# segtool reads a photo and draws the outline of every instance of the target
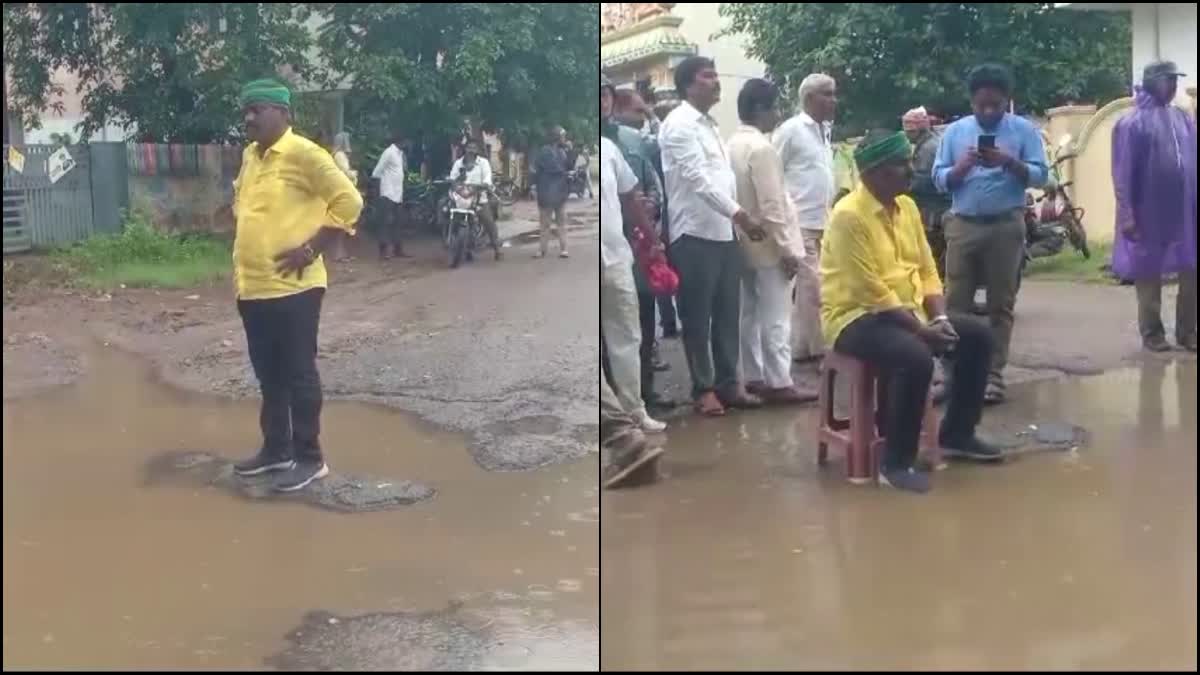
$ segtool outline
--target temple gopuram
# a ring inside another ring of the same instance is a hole
[[[686,39],[678,30],[684,19],[670,13],[676,3],[601,3],[601,68],[619,88],[635,88],[645,96],[650,95],[655,109],[661,114],[678,103],[673,80],[673,69],[682,59],[697,54],[697,46]]]

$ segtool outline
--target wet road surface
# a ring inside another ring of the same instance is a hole
[[[154,381],[144,363],[106,348],[88,354],[89,374],[79,384],[35,397],[5,401],[3,441],[3,664],[5,668],[261,668],[270,663],[312,666],[518,668],[545,665],[595,670],[598,660],[598,502],[595,456],[538,471],[490,474],[473,461],[463,436],[436,431],[393,411],[354,403],[326,403],[323,438],[332,469],[428,484],[438,491],[432,501],[387,512],[332,514],[301,503],[248,503],[216,488],[142,485],[146,464],[166,451],[213,451],[230,459],[242,457],[258,443],[257,404],[185,394]],[[312,611],[326,611],[354,632],[334,639],[302,627]]]
[[[1028,453],[999,466],[955,465],[934,477],[934,492],[919,496],[847,484],[838,461],[818,470],[813,443],[814,409],[756,411],[719,420],[679,419],[670,430],[663,470],[670,476],[658,486],[604,494],[601,533],[603,596],[601,663],[603,669],[1036,669],[1192,669],[1196,668],[1196,366],[1194,361],[1155,362],[1090,378],[1061,379],[1013,388],[1010,404],[988,412],[984,427],[1016,427],[1037,421],[1064,421],[1088,428],[1091,440],[1077,451]]]

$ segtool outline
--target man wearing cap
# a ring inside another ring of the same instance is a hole
[[[1159,352],[1170,351],[1161,317],[1161,301],[1163,278],[1177,273],[1179,284],[1176,309],[1175,337],[1179,347],[1195,353],[1197,344],[1197,253],[1196,226],[1197,222],[1196,123],[1186,112],[1172,105],[1181,73],[1173,62],[1165,61],[1146,65],[1141,86],[1136,93],[1134,108],[1115,125],[1112,138],[1112,172],[1117,205],[1116,234],[1112,262],[1113,272],[1121,278],[1134,281],[1137,293],[1139,331],[1146,351]]]
[[[318,145],[293,133],[290,127],[290,93],[286,86],[273,80],[257,80],[244,86],[239,97],[248,141],[235,187],[236,233],[233,256],[238,309],[243,321],[251,362],[263,396],[260,418],[264,444],[254,458],[234,465],[237,475],[250,476],[271,472],[284,472],[274,486],[280,491],[295,491],[328,474],[319,440],[322,393],[316,362],[320,310],[328,278],[321,255],[342,235],[351,234],[364,204],[358,190],[329,154]]]
[[[997,404],[1007,398],[1004,376],[1013,329],[1015,304],[1025,250],[1025,227],[1026,189],[1044,187],[1049,174],[1044,143],[1038,129],[1030,122],[1009,112],[1013,81],[1008,68],[987,63],[971,70],[967,83],[973,115],[954,122],[943,133],[933,171],[933,180],[939,190],[951,196],[951,207],[943,222],[946,239],[946,277],[949,309],[963,314],[973,312],[976,288],[986,287],[988,316],[996,340],[985,400]],[[954,386],[952,377],[947,382],[947,390]]]
[[[907,112],[902,118],[902,129],[913,147],[913,183],[909,194],[916,203],[921,214],[928,240],[941,277],[945,279],[945,240],[942,225],[943,216],[950,206],[949,199],[938,190],[933,180],[933,169],[941,137],[933,131],[930,117],[924,107],[918,107]]]
[[[929,478],[915,467],[923,414],[931,382],[934,356],[947,355],[956,380],[938,436],[945,455],[984,460],[1000,459],[1000,452],[976,438],[975,431],[981,417],[993,340],[985,324],[965,314],[948,315],[942,287],[915,202],[905,195],[911,183],[911,146],[902,132],[872,131],[853,152],[861,178],[859,186],[835,205],[825,237],[821,268],[822,327],[826,341],[837,352],[864,361],[883,374],[881,385],[887,393],[887,407],[878,417],[886,444],[879,478],[883,484],[916,493],[929,490]]]

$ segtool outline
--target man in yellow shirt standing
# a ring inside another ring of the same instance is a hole
[[[328,278],[321,255],[340,237],[351,233],[363,206],[362,198],[351,181],[322,147],[293,133],[290,127],[290,93],[286,86],[273,80],[258,80],[243,86],[240,97],[246,134],[251,143],[245,151],[235,190],[236,234],[233,257],[238,307],[245,328],[250,357],[263,397],[260,419],[264,442],[257,456],[234,466],[238,475],[251,476],[276,471],[287,472],[274,484],[279,491],[297,491],[328,474],[319,441],[322,390],[316,363],[320,309]]]
[[[878,415],[886,446],[880,473],[880,483],[912,492],[929,491],[928,476],[915,468],[921,425],[936,356],[946,356],[953,369],[954,382],[938,437],[945,455],[989,461],[1003,458],[999,450],[977,439],[976,428],[981,418],[993,341],[989,327],[971,316],[947,316],[943,289],[916,204],[907,195],[912,175],[910,144],[902,132],[877,131],[869,134],[853,153],[861,178],[860,185],[836,205],[825,235],[821,267],[822,322],[826,343],[838,352],[868,363],[882,372],[881,386],[886,388],[887,408]]]

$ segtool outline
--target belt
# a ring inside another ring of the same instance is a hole
[[[1024,209],[1014,209],[995,214],[975,215],[953,214],[954,216],[970,223],[987,225],[994,224],[1011,219],[1017,216]]]

